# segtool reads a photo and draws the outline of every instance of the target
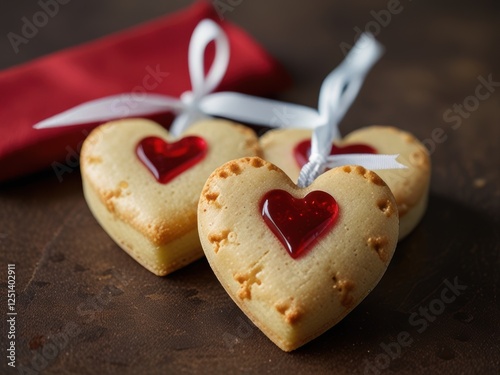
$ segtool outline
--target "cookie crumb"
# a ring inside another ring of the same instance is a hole
[[[413,166],[420,167],[420,168],[428,166],[429,162],[427,156],[427,155],[424,150],[419,150],[410,154],[410,164]]]
[[[115,212],[115,208],[114,199],[119,198],[122,194],[122,189],[119,184],[116,189],[105,192],[103,195],[104,204],[110,213],[114,213]]]
[[[407,133],[404,133],[402,137],[403,141],[407,143],[408,144],[412,144],[416,143],[416,142],[415,138],[411,135]]]
[[[285,314],[285,319],[287,322],[288,323],[292,325],[298,322],[303,315],[303,313],[301,309],[297,308],[292,308],[294,309],[288,310]]]
[[[377,201],[377,206],[381,212],[382,211],[384,213],[386,217],[390,217],[393,213],[394,211],[391,203],[390,200],[386,199],[381,199]]]
[[[257,278],[257,274],[262,270],[262,267],[258,266],[260,267],[255,267],[248,272],[244,273],[238,273],[233,276],[234,280],[240,284],[240,288],[238,292],[238,297],[241,299],[252,299],[251,289],[254,284],[261,285],[261,279]]]
[[[264,161],[262,159],[258,158],[251,158],[250,161],[250,165],[256,168],[259,168],[263,166],[264,165]]]
[[[90,164],[99,164],[103,162],[102,158],[100,156],[96,156],[90,155],[87,158],[87,162]]]
[[[205,195],[206,200],[210,202],[213,201],[214,201],[218,198],[219,194],[220,193],[211,192],[207,192]]]
[[[364,167],[360,166],[355,166],[354,168],[354,172],[357,173],[362,176],[365,176],[366,170]]]
[[[362,176],[367,180],[372,183],[379,186],[384,186],[385,184],[383,180],[375,173],[369,170],[368,170],[361,166],[355,166],[353,170],[356,173]],[[343,171],[349,173],[352,169],[348,166],[344,167],[343,166]]]
[[[236,162],[232,162],[229,164],[229,168],[232,173],[236,175],[238,175],[240,174],[242,170],[238,163]]]
[[[383,180],[375,173],[371,171],[367,170],[364,174],[363,176],[369,181],[374,184],[380,186],[384,186],[385,184]]]
[[[294,302],[292,298],[288,300],[283,300],[278,302],[274,305],[275,309],[282,315],[283,315],[285,320],[288,324],[292,325],[296,323],[301,319],[304,314],[303,309]]]
[[[219,177],[224,179],[228,177],[228,173],[224,170],[220,170],[222,171],[219,171],[218,175]]]
[[[280,170],[279,167],[278,167],[275,165],[271,163],[268,163],[267,166],[269,171],[278,171]]]
[[[341,280],[336,283],[333,287],[335,289],[340,293],[340,301],[343,306],[347,308],[351,307],[352,306],[354,302],[354,298],[351,293],[352,290],[354,290],[355,284],[352,282],[348,280]]]
[[[242,166],[242,161],[241,159],[239,160],[234,160],[227,163],[218,170],[217,175],[219,177],[223,179],[224,179],[230,176],[235,176],[240,175],[243,171],[244,168]],[[244,161],[252,163],[252,158],[245,158]]]
[[[228,230],[224,230],[220,233],[216,234],[209,234],[208,237],[208,241],[214,245],[214,252],[217,254],[221,247],[224,246],[228,238],[229,233],[232,231]]]
[[[367,243],[368,246],[374,250],[375,250],[378,255],[383,262],[387,262],[388,258],[388,254],[386,250],[386,247],[389,241],[388,240],[387,236],[378,236],[376,237],[372,237],[368,238]]]
[[[220,209],[221,207],[221,205],[217,200],[220,194],[217,192],[212,192],[207,189],[203,192],[203,195],[206,200],[209,204],[214,204],[215,206],[216,207]]]

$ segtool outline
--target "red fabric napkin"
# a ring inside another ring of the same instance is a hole
[[[274,60],[242,30],[227,22],[220,20],[211,5],[205,1],[199,1],[187,9],[110,36],[85,44],[58,52],[19,66],[0,72],[0,100],[2,104],[0,128],[0,182],[51,166],[60,180],[66,172],[72,171],[77,166],[77,156],[83,140],[90,130],[98,124],[36,130],[32,128],[35,123],[89,100],[120,93],[135,93],[139,96],[142,92],[166,94],[178,97],[183,92],[191,89],[188,68],[188,47],[192,32],[201,19],[210,18],[222,26],[230,41],[231,55],[228,69],[218,91],[238,91],[256,95],[265,95],[283,89],[289,82],[289,78],[278,63]],[[154,116],[156,121],[166,125],[171,121],[172,115]],[[119,103],[122,113],[127,111],[127,102]],[[206,53],[208,62],[213,54],[213,48]]]

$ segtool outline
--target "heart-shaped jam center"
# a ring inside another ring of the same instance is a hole
[[[350,145],[340,146],[332,145],[330,155],[347,154],[378,154],[374,147],[365,144],[348,144]],[[308,162],[310,153],[311,145],[310,139],[308,139],[303,141],[296,145],[294,149],[294,153],[295,159],[300,167],[302,167]]]
[[[267,192],[261,200],[260,205],[262,217],[270,229],[282,243],[293,259],[300,256],[313,246],[320,237],[326,233],[335,223],[338,216],[339,206],[333,197],[327,193],[322,191],[312,191],[303,198],[296,198],[284,190],[277,189]]]
[[[146,166],[160,183],[165,184],[203,159],[207,153],[208,147],[207,143],[203,138],[195,136],[187,136],[173,143],[169,143],[158,137],[151,136],[141,140],[137,146],[136,153],[141,162]]]

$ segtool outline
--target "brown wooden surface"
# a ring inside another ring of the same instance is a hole
[[[283,353],[250,324],[225,293],[204,259],[161,279],[146,271],[115,245],[92,217],[83,198],[78,170],[59,183],[52,170],[0,186],[0,265],[2,330],[0,373],[91,374],[241,373],[378,373],[371,366],[385,366],[382,345],[396,341],[401,332],[407,331],[412,341],[381,373],[426,374],[498,374],[500,370],[499,310],[499,176],[500,94],[499,83],[464,119],[448,121],[442,116],[456,104],[472,103],[481,76],[500,82],[500,11],[497,1],[409,1],[400,2],[402,8],[377,35],[387,49],[384,59],[375,67],[341,127],[343,134],[369,124],[392,124],[412,132],[431,148],[433,165],[429,207],[423,221],[401,245],[379,286],[342,322],[317,339],[291,354]],[[342,60],[341,42],[352,44],[358,27],[363,28],[374,19],[372,12],[387,8],[391,1],[372,1],[369,6],[337,1],[252,1],[245,1],[223,15],[244,27],[288,68],[295,81],[293,88],[278,98],[316,107],[318,90],[323,77]],[[0,15],[1,69],[133,25],[187,5],[191,1],[72,0],[16,55],[4,35],[20,28],[20,18],[38,11],[37,2],[3,1]],[[18,301],[17,342],[17,370],[11,371],[6,360],[6,263],[16,263]],[[423,308],[436,307],[447,282],[455,280],[468,287],[425,327],[410,319]]]

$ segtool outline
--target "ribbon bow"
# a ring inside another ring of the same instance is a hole
[[[397,155],[351,154],[328,156],[332,141],[339,138],[338,124],[350,106],[357,94],[368,71],[379,58],[382,53],[382,47],[369,34],[363,34],[342,63],[328,75],[321,87],[318,111],[305,106],[256,97],[234,92],[213,92],[224,77],[229,61],[230,50],[228,39],[224,32],[214,21],[206,19],[200,22],[194,30],[189,46],[188,61],[192,90],[184,92],[179,98],[157,94],[145,94],[138,98],[131,96],[129,117],[137,117],[172,110],[177,116],[169,131],[175,136],[179,137],[189,125],[204,117],[213,116],[223,117],[243,122],[272,127],[299,128],[313,129],[310,160],[301,170],[298,186],[306,186],[327,168],[350,164],[360,165],[370,169],[407,168],[395,161]],[[39,129],[108,121],[122,117],[116,111],[116,101],[123,98],[123,93],[87,102],[35,124],[34,128]],[[212,40],[215,44],[216,51],[214,60],[207,74],[204,74],[204,54],[208,45]],[[285,117],[278,121],[276,116],[281,113],[286,113]]]
[[[140,98],[130,97],[130,111],[127,116],[142,116],[162,112],[169,109],[178,115],[171,126],[170,132],[175,136],[179,136],[188,125],[214,112],[214,105],[221,105],[220,100],[214,103],[210,94],[219,84],[224,76],[229,62],[230,51],[227,36],[215,22],[207,19],[200,22],[195,29],[191,38],[188,54],[189,69],[192,91],[185,91],[179,99],[174,97],[156,94],[145,94]],[[124,98],[122,93],[90,101],[82,104],[35,124],[34,128],[39,129],[82,124],[96,122],[103,122],[119,118],[116,109],[116,101]],[[208,44],[213,41],[215,42],[216,52],[214,60],[206,76],[204,74],[204,54]]]
[[[355,46],[340,65],[327,76],[321,87],[318,106],[320,115],[323,119],[322,123],[314,129],[311,140],[311,150],[308,163],[305,164],[301,170],[298,181],[298,186],[303,187],[308,186],[318,176],[327,169],[349,164],[360,165],[369,169],[398,169],[407,167],[396,161],[397,155],[348,154],[330,155],[331,145],[333,141],[341,138],[338,125],[356,97],[367,74],[383,53],[383,48],[374,38],[371,34],[362,34]]]
[[[211,93],[221,81],[226,71],[229,61],[230,49],[227,36],[217,23],[206,18],[197,25],[191,37],[188,54],[188,65],[192,89],[183,93],[179,98],[164,95],[147,93],[138,98],[132,95],[127,98],[130,109],[126,117],[137,117],[172,110],[177,116],[170,129],[174,136],[179,136],[185,128],[195,121],[208,116],[219,116],[245,122],[276,127],[272,122],[277,110],[287,111],[297,122],[302,127],[306,126],[312,128],[318,125],[317,111],[308,107],[255,97],[235,92],[227,92]],[[108,121],[122,117],[116,108],[116,101],[122,99],[124,94],[119,94],[86,102],[35,124],[33,128],[40,129]],[[214,60],[206,76],[204,74],[204,54],[208,44],[214,40],[216,50]]]

